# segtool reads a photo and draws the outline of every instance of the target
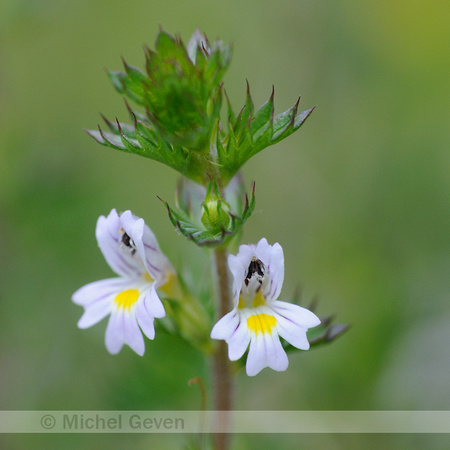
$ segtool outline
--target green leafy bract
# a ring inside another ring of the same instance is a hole
[[[220,227],[219,230],[216,226],[208,227],[208,222],[202,221],[190,215],[188,211],[183,209],[171,207],[166,201],[160,199],[167,207],[169,218],[172,223],[179,232],[190,240],[194,241],[198,245],[211,247],[223,245],[239,232],[242,226],[251,215],[255,206],[255,185],[253,184],[250,201],[247,195],[241,212],[239,210],[239,215],[229,212],[229,222],[228,227]]]
[[[299,129],[315,108],[298,112],[300,97],[292,108],[274,117],[274,89],[268,101],[261,106],[255,113],[248,83],[246,103],[236,118],[226,95],[229,116],[227,132],[217,136],[216,144],[221,175],[224,180],[230,180],[246,162],[262,150],[277,143]]]
[[[299,99],[290,110],[274,115],[274,89],[269,99],[255,113],[248,83],[245,105],[236,117],[226,94],[227,112],[227,126],[222,128],[220,117],[223,96],[222,79],[231,62],[231,46],[218,41],[211,46],[206,36],[196,31],[186,47],[179,37],[175,37],[161,30],[157,37],[154,51],[145,47],[145,72],[123,61],[124,71],[108,71],[108,76],[117,91],[140,108],[140,112],[133,109],[126,103],[132,121],[131,125],[104,119],[109,130],[88,130],[89,134],[103,145],[123,151],[152,159],[167,165],[193,181],[206,186],[210,179],[215,179],[222,189],[248,160],[264,149],[279,142],[300,128],[314,108],[298,112]]]

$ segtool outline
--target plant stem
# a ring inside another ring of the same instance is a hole
[[[231,367],[229,362],[227,345],[225,341],[220,340],[213,358],[213,364],[212,368],[214,396],[214,409],[217,411],[230,411],[232,402],[232,392],[233,388],[232,383]],[[227,251],[223,248],[217,248],[214,251],[218,288],[218,298],[219,302],[217,310],[217,319],[221,318],[231,310],[231,301],[229,275],[227,264]],[[216,450],[224,450],[229,448],[230,434],[218,433],[213,436],[213,445]],[[228,424],[222,422],[226,420],[227,414],[221,416],[222,425],[226,430]]]

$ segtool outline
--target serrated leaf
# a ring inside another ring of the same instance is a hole
[[[263,134],[272,121],[274,109],[274,89],[272,89],[272,93],[270,99],[259,108],[255,115],[251,123],[251,129],[254,140],[256,141],[261,134]]]
[[[275,116],[273,123],[274,135],[281,133],[285,129],[292,123],[296,113],[300,99],[298,99],[296,103],[292,107],[285,111]]]
[[[181,47],[179,44],[177,45],[176,39],[168,33],[162,30],[158,34],[155,43],[155,49],[158,54],[161,58],[166,59],[176,57]]]
[[[247,128],[249,129],[250,122],[253,117],[253,110],[254,108],[252,99],[250,93],[250,88],[247,80],[247,85],[246,102],[244,106],[241,110],[237,118],[233,127],[233,130],[238,139],[240,135]]]
[[[231,47],[216,42],[211,50],[206,37],[197,32],[194,36],[188,52],[180,38],[161,30],[158,35],[155,44],[155,52],[145,47],[146,73],[124,61],[125,73],[116,71],[108,71],[108,75],[117,91],[145,108],[146,116],[138,119],[151,122],[154,129],[168,142],[175,146],[181,146],[192,151],[209,152],[212,133],[220,114],[221,104],[221,80],[230,63]],[[127,129],[123,129],[125,136],[134,139]]]
[[[297,114],[297,103],[294,107],[287,111],[290,113],[280,118],[277,122],[278,115],[274,120],[274,131],[273,136],[271,141],[271,145],[279,142],[287,137],[298,129],[301,128],[300,127],[309,116],[315,108],[315,107]]]
[[[117,134],[115,135],[120,134],[117,120],[113,122],[109,120],[104,116],[102,114],[102,118],[112,133]],[[122,124],[122,129],[125,134],[130,137],[135,138],[136,136],[135,128],[133,126],[126,124]]]
[[[147,127],[143,124],[138,125],[136,134],[136,138],[128,136],[123,130],[123,124],[117,123],[114,128],[118,134],[103,131],[100,126],[98,130],[86,130],[86,132],[102,145],[130,153],[149,158],[167,165],[184,175],[198,182],[202,182],[205,174],[199,170],[200,166],[196,163],[194,155],[179,147],[174,147],[162,140],[160,136],[155,133],[152,137],[152,130],[147,128],[147,135],[143,131]]]
[[[142,148],[138,140],[128,137],[123,131],[121,126],[120,125],[119,121],[117,121],[118,130],[121,137],[123,143],[126,149],[135,154],[138,150],[140,155]]]
[[[99,126],[98,130],[86,130],[88,134],[98,141],[100,144],[104,145],[120,150],[127,150],[122,142],[121,137],[112,133],[104,132]]]
[[[108,75],[116,90],[121,94],[126,96],[141,106],[145,104],[145,87],[147,83],[147,80],[144,74],[136,68],[130,66],[124,61],[126,73],[118,71],[108,71]]]
[[[247,195],[245,197],[245,204],[242,212],[240,217],[238,217],[238,219],[241,223],[242,224],[250,217],[253,212],[255,205],[256,201],[255,194],[255,184],[253,181],[250,202]]]
[[[272,145],[273,127],[271,120],[266,126],[266,128],[262,130],[261,134],[256,138],[254,136],[254,145],[251,151],[250,156],[251,157],[255,155],[260,151]]]
[[[235,115],[232,108],[229,98],[225,90],[224,92],[227,104],[227,121],[228,129],[230,129],[235,121]]]
[[[123,94],[125,90],[124,85],[124,81],[123,81],[126,76],[123,72],[119,71],[107,71],[108,76],[113,85],[113,86],[119,93]]]
[[[191,179],[206,185],[210,176],[216,178],[223,188],[246,162],[261,150],[282,140],[294,132],[302,125],[313,109],[297,113],[298,102],[290,109],[274,117],[274,89],[269,99],[255,112],[248,82],[244,106],[236,117],[227,96],[227,132],[220,124],[220,114],[222,99],[222,78],[231,61],[232,47],[219,42],[210,45],[206,37],[197,31],[186,48],[178,36],[172,36],[161,29],[156,39],[155,52],[145,47],[146,73],[122,60],[126,72],[108,71],[108,75],[117,91],[145,108],[142,113],[135,111],[126,103],[133,125],[105,120],[110,132],[90,131],[91,136],[104,145],[150,158],[166,164]]]
[[[230,64],[231,60],[232,52],[232,47],[224,45],[220,42],[216,42],[213,47],[211,51],[210,57],[206,60],[206,64],[204,70],[205,78],[213,85],[219,84],[221,81]]]
[[[248,160],[262,150],[284,139],[299,128],[314,109],[297,113],[299,101],[290,109],[274,117],[274,89],[268,101],[261,106],[253,117],[253,105],[248,84],[247,85],[247,96],[245,105],[235,119],[232,110],[228,97],[227,98],[228,114],[230,118],[226,136],[219,135],[216,143],[220,172],[225,182],[229,181]]]

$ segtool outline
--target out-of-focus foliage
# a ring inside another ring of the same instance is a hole
[[[287,301],[298,286],[303,287],[302,299],[319,296],[317,314],[337,312],[337,323],[352,323],[352,328],[332,345],[290,355],[290,367],[284,374],[266,370],[253,379],[241,375],[235,404],[238,409],[424,409],[446,410],[450,403],[449,311],[450,197],[448,139],[448,2],[442,0],[373,2],[312,2],[293,0],[247,2],[191,0],[162,2],[137,0],[114,3],[67,0],[63,2],[6,0],[1,5],[0,88],[0,360],[2,383],[0,402],[2,409],[92,409],[198,409],[202,403],[199,391],[187,381],[200,375],[208,385],[208,368],[199,354],[175,338],[162,334],[146,344],[146,354],[142,359],[125,347],[118,356],[108,355],[103,342],[106,322],[82,332],[75,327],[82,310],[70,302],[71,293],[88,282],[112,276],[94,240],[96,218],[114,208],[133,211],[147,221],[167,255],[199,296],[204,296],[212,275],[207,250],[195,248],[172,230],[165,207],[155,196],[171,201],[178,176],[160,163],[101,148],[81,130],[98,122],[98,113],[127,120],[121,98],[112,91],[102,67],[116,68],[119,54],[131,61],[141,61],[143,43],[151,46],[159,26],[187,37],[198,27],[211,37],[234,43],[233,63],[227,74],[227,93],[233,106],[242,103],[247,78],[255,105],[262,105],[270,95],[270,86],[277,86],[276,110],[288,110],[295,96],[302,94],[302,104],[318,106],[302,131],[249,161],[244,169],[247,191],[255,180],[259,197],[253,214],[244,226],[243,243],[254,243],[264,236],[272,243],[278,241],[284,247],[286,270],[282,299]],[[276,449],[299,445],[303,448],[354,448],[363,446],[399,448],[448,447],[443,436],[301,436],[240,436],[235,439],[235,449],[254,448],[259,442]],[[17,446],[77,447],[115,445],[182,447],[182,436],[25,435],[6,437]],[[189,254],[188,265],[180,256]]]

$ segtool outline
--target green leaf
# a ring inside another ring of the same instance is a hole
[[[227,91],[224,91],[226,99],[227,105],[227,123],[229,126],[230,127],[235,121],[236,120],[235,117],[229,98],[226,92]]]
[[[224,181],[228,182],[249,159],[264,149],[282,140],[297,130],[304,122],[314,109],[314,108],[298,113],[299,99],[292,108],[274,117],[274,88],[269,99],[253,114],[253,104],[248,83],[247,88],[246,103],[236,118],[227,96],[228,119],[228,131],[226,135],[218,134],[216,145],[218,157],[219,171]]]
[[[220,120],[223,91],[222,79],[231,62],[232,47],[216,40],[211,46],[206,36],[196,31],[186,47],[180,38],[161,30],[156,38],[155,51],[145,47],[145,72],[123,61],[124,71],[108,71],[108,75],[115,89],[142,108],[141,112],[132,110],[126,100],[126,105],[133,123],[129,125],[104,119],[109,130],[88,131],[90,135],[103,145],[156,160],[173,168],[185,176],[205,186],[211,178],[216,179],[221,187],[225,187],[246,162],[262,150],[280,141],[299,129],[314,108],[298,113],[298,100],[291,109],[274,116],[274,92],[273,88],[269,99],[255,112],[248,81],[245,104],[236,116],[226,93],[227,113],[227,126],[221,127]]]
[[[117,135],[120,134],[119,129],[119,123],[117,118],[115,122],[108,120],[105,116],[101,115],[111,132]],[[126,124],[122,124],[121,128],[124,133],[129,137],[134,138],[136,137],[136,132],[134,127],[130,125]]]
[[[156,52],[146,51],[146,64],[148,80],[148,86],[146,90],[147,99],[144,105],[151,120],[160,134],[168,141],[175,145],[180,145],[194,151],[209,152],[212,132],[220,113],[221,103],[221,80],[229,63],[229,46],[216,46],[210,55],[205,48],[197,46],[194,63],[181,40],[161,30],[156,41]],[[190,49],[191,55],[194,50]]]
[[[145,48],[146,65],[146,73],[122,60],[126,72],[108,71],[108,75],[115,89],[127,98],[145,109],[145,121],[152,125],[153,130],[161,135],[162,139],[174,146],[180,146],[190,151],[209,152],[212,134],[220,115],[222,97],[221,82],[231,60],[231,47],[220,42],[215,42],[212,49],[206,37],[197,31],[191,41],[189,52],[180,38],[161,30],[156,38],[155,51]],[[126,138],[134,138],[127,128],[122,128]],[[197,170],[205,172],[205,166]],[[117,139],[113,139],[114,145],[118,144]],[[113,133],[118,134],[116,128]]]
[[[174,146],[164,141],[158,133],[154,131],[149,124],[138,120],[134,116],[134,132],[132,126],[119,123],[119,120],[114,123],[106,119],[105,120],[111,132],[103,131],[100,126],[95,130],[86,130],[88,134],[101,144],[108,147],[149,158],[169,166],[176,170],[181,174],[197,182],[202,183],[205,175],[202,169],[202,165],[196,161],[196,155],[187,151],[183,148],[179,146]]]
[[[220,83],[229,66],[231,62],[232,52],[232,46],[224,45],[222,42],[218,41],[213,44],[214,45],[209,56],[205,61],[204,75],[206,80],[211,80],[210,82],[212,85],[216,85]]]
[[[270,99],[259,108],[254,117],[251,123],[251,130],[253,137],[255,141],[260,137],[269,126],[272,122],[273,118],[274,106],[274,89],[273,87],[272,92]]]
[[[272,145],[284,139],[295,131],[300,128],[300,127],[309,116],[315,108],[315,107],[297,114],[299,100],[301,99],[299,98],[295,105],[287,111],[275,117],[274,122],[273,128],[274,130],[271,142]]]
[[[123,58],[123,62],[125,69],[125,73],[117,71],[108,71],[108,75],[116,90],[129,98],[139,105],[145,105],[146,101],[146,91],[148,88],[148,80],[144,73],[138,69],[127,64]]]

